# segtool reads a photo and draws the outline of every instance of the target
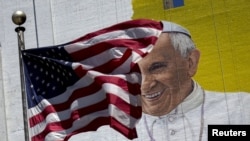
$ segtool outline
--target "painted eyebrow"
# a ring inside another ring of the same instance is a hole
[[[167,66],[167,63],[165,62],[155,62],[151,64],[148,69],[150,71],[154,71],[154,70],[159,68],[163,66]]]

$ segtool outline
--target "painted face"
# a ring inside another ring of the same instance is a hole
[[[192,64],[189,57],[184,58],[180,55],[179,51],[175,51],[175,50],[171,44],[167,33],[163,33],[158,39],[152,51],[138,63],[142,76],[141,90],[142,94],[141,93],[142,108],[145,113],[157,116],[163,115],[168,113],[176,107],[179,103],[183,101],[186,96],[192,91],[192,82],[191,77],[193,72],[190,66]]]

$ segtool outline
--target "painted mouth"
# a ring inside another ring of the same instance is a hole
[[[158,98],[162,95],[164,90],[163,91],[150,94],[144,94],[143,96],[149,100],[154,100]]]

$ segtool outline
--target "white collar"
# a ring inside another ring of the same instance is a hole
[[[199,84],[197,82],[193,81],[193,91],[185,98],[183,102],[178,105],[176,109],[177,109],[178,113],[186,113],[202,104],[203,100],[203,90]]]

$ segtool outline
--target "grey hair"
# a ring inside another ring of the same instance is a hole
[[[172,44],[175,49],[175,50],[180,52],[182,57],[187,57],[190,52],[196,48],[194,43],[192,39],[188,36],[182,33],[176,32],[169,32],[169,36]]]

